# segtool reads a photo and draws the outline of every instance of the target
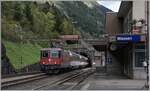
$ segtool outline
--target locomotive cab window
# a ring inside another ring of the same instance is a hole
[[[60,51],[52,50],[51,51],[51,56],[52,58],[56,58],[60,57]]]
[[[61,58],[61,51],[59,51],[59,58]]]
[[[45,51],[41,51],[41,57],[48,57],[48,51],[47,50]]]

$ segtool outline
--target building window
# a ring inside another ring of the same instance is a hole
[[[143,67],[143,63],[145,60],[145,52],[143,51],[139,51],[135,52],[135,67]]]
[[[145,49],[145,45],[136,45],[135,48],[138,49]]]

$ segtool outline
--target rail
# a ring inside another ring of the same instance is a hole
[[[1,79],[1,87],[2,89],[7,87],[10,86],[11,86],[23,83],[35,80],[40,79],[47,77],[48,76],[44,73],[35,73],[37,74],[34,73],[32,74],[31,74],[23,76],[18,76],[6,78]]]

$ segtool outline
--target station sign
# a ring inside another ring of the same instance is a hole
[[[116,37],[116,41],[121,42],[139,42],[141,38],[141,36],[136,34],[132,35],[127,34],[129,35],[126,34],[124,35],[117,35]]]

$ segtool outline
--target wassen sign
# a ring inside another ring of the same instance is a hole
[[[117,35],[116,38],[117,41],[120,42],[139,42],[141,38],[140,35]]]

